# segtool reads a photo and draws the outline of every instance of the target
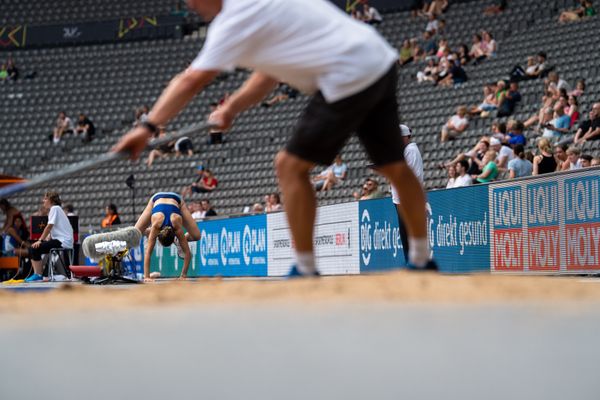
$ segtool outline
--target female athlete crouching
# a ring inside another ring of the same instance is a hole
[[[148,243],[145,250],[144,265],[144,281],[151,281],[150,276],[150,263],[151,255],[157,239],[165,247],[170,247],[174,242],[178,249],[178,255],[184,259],[184,263],[180,278],[185,280],[191,259],[191,253],[187,242],[200,240],[200,232],[196,223],[180,195],[172,192],[159,192],[152,196],[143,212],[139,218],[135,226],[139,231],[148,236]],[[184,234],[183,228],[188,232]]]

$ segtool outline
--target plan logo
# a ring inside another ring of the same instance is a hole
[[[80,37],[82,34],[78,27],[64,27],[63,30],[63,38],[66,39],[74,39]]]

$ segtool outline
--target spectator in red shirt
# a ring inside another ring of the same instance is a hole
[[[197,168],[197,172],[200,176],[190,186],[186,186],[182,191],[182,196],[189,196],[193,193],[209,193],[215,190],[218,184],[217,180],[209,169],[206,169],[201,166]]]

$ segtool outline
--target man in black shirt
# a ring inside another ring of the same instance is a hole
[[[83,113],[80,113],[76,130],[76,135],[83,134],[82,142],[90,142],[95,134],[95,127],[91,120]]]
[[[516,104],[521,101],[521,95],[518,89],[518,83],[513,81],[510,84],[509,90],[504,97],[501,102],[498,108],[497,115],[498,118],[505,117],[512,115],[514,111]]]
[[[578,129],[574,138],[574,144],[581,144],[587,141],[592,140],[596,140],[600,139],[600,103],[594,103],[589,114],[589,119],[581,123]]]

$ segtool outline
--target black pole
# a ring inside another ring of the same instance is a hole
[[[136,215],[135,206],[135,178],[133,174],[131,174],[126,180],[125,182],[127,186],[131,189],[131,197],[132,205],[133,221],[135,222]]]

